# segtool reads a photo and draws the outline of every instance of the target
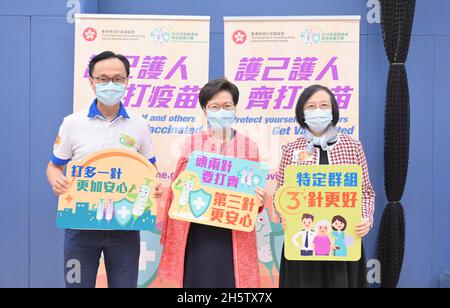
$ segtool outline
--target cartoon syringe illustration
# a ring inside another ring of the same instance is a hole
[[[252,169],[244,169],[238,172],[238,176],[240,177],[240,185],[249,189],[252,189],[253,187],[257,187],[261,181],[261,177],[258,175],[256,175],[254,170]]]
[[[248,186],[252,186],[253,184],[253,179],[254,171],[251,169],[252,170],[248,171],[247,180],[247,184]]]
[[[106,203],[106,219],[108,223],[113,219],[114,211],[113,201],[110,198]]]
[[[104,199],[100,199],[100,200],[97,206],[96,220],[99,222],[103,220],[104,219],[105,211],[105,206]]]
[[[241,171],[240,174],[241,178],[240,179],[240,183],[241,185],[245,185],[247,183],[248,171],[249,170],[245,170],[245,169]]]
[[[146,177],[146,183],[139,186],[139,189],[137,193],[133,193],[136,188],[134,184],[127,195],[127,197],[131,199],[130,201],[135,200],[132,211],[133,216],[135,221],[147,211],[153,207],[153,203],[150,197],[151,189],[150,182],[154,182]]]
[[[190,193],[194,188],[195,184],[193,180],[196,176],[191,175],[189,180],[185,180],[184,183],[182,179],[178,180],[175,185],[175,189],[179,191],[181,191],[181,195],[179,199],[179,214],[185,206],[189,204],[190,194]]]

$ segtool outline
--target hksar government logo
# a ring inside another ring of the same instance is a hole
[[[234,32],[233,36],[233,40],[236,44],[241,45],[245,43],[247,39],[247,36],[245,32],[241,30],[238,30]]]
[[[96,40],[97,36],[97,32],[94,28],[90,27],[86,29],[85,29],[83,33],[83,36],[86,41],[91,42]]]

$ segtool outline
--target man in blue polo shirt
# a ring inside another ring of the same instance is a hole
[[[47,168],[47,176],[52,189],[57,196],[65,193],[69,187],[69,183],[64,174],[65,167],[70,160],[80,161],[95,152],[106,149],[121,148],[132,150],[138,152],[147,158],[151,163],[156,164],[150,133],[146,122],[142,117],[128,113],[121,102],[126,90],[130,73],[130,64],[126,57],[108,51],[100,54],[93,58],[89,65],[90,82],[96,98],[88,110],[72,114],[65,118],[60,128],[53,152],[53,157]],[[133,231],[102,231],[66,230],[64,250],[66,287],[71,288],[91,288],[95,287],[100,258],[104,255],[109,288],[137,288],[140,250],[140,233]],[[68,280],[74,259],[80,264],[81,281]],[[158,186],[155,193],[156,197],[160,197],[161,192]]]

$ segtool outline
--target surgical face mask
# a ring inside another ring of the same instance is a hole
[[[331,123],[333,119],[332,110],[330,109],[323,109],[317,108],[317,109],[304,112],[305,116],[305,122],[311,130],[315,131],[316,132],[321,133],[325,131]]]
[[[234,122],[236,118],[236,116],[235,111],[227,111],[223,109],[218,110],[220,111],[207,111],[207,118],[209,127],[216,130],[224,130],[230,128],[231,126]]]
[[[102,103],[107,106],[114,106],[118,104],[125,95],[126,89],[126,85],[124,84],[116,84],[112,82],[107,83],[109,84],[96,84],[96,95],[98,100]]]

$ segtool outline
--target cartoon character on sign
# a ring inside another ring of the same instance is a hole
[[[273,271],[274,259],[272,253],[271,243],[270,238],[272,232],[272,228],[271,223],[267,209],[264,209],[264,211],[258,215],[256,222],[256,232],[258,247],[258,258],[261,263],[263,263],[268,270],[271,278],[272,284],[274,283],[274,276]]]
[[[146,183],[139,186],[139,189],[137,193],[133,193],[136,188],[136,185],[133,185],[131,189],[127,195],[127,197],[134,201],[132,212],[135,220],[142,216],[145,212],[153,207],[152,201],[150,197],[151,189],[150,183],[153,181],[149,179],[146,179]]]
[[[179,199],[179,213],[181,212],[183,208],[189,204],[190,196],[191,192],[194,188],[195,182],[194,184],[193,178],[194,180],[195,176],[191,175],[189,180],[185,180],[184,182],[181,178],[176,182],[175,187],[176,190],[181,191],[181,195]]]
[[[258,256],[259,262],[265,266],[269,270],[272,285],[275,285],[275,275],[273,267],[275,266],[275,270],[279,272],[280,266],[281,254],[284,243],[284,232],[281,223],[275,223],[271,220],[268,209],[264,209],[262,213],[258,214],[255,226],[258,249]]]
[[[199,218],[205,214],[209,208],[211,203],[212,197],[213,196],[202,189],[200,190],[194,191],[190,193],[189,200],[190,209],[195,218]]]
[[[314,216],[310,214],[305,213],[302,217],[302,224],[304,229],[293,236],[292,242],[300,251],[300,255],[306,257],[313,256],[313,250],[314,242],[316,234],[312,229],[314,220]],[[301,236],[302,240],[301,245],[298,240]]]
[[[330,229],[330,225],[329,221],[325,220],[321,220],[323,221],[319,221],[316,225],[316,236],[313,242],[314,244],[314,254],[317,256],[330,256],[330,254],[331,250],[335,248],[334,247],[329,236]]]
[[[347,222],[345,218],[338,215],[332,218],[332,230],[333,228],[332,236],[334,240],[334,245],[333,256],[340,257],[347,257],[348,253],[348,246],[353,246],[353,237],[349,236],[346,236],[345,231],[347,227]]]

